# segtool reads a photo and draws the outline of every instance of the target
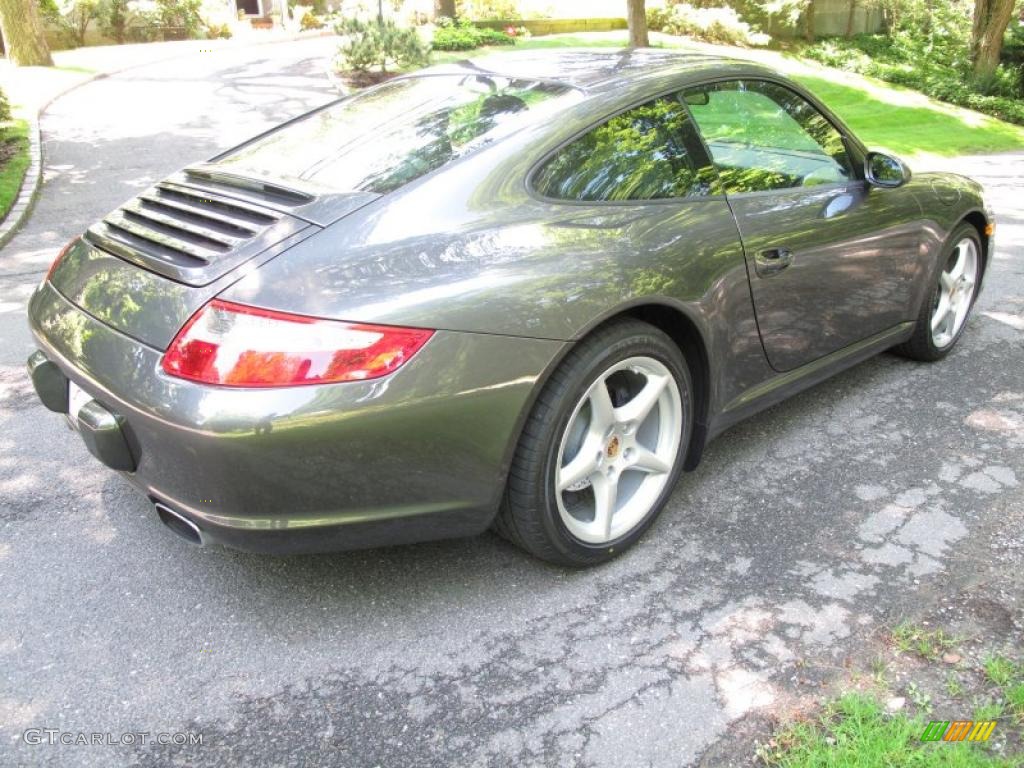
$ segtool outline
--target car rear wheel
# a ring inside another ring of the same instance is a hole
[[[963,224],[953,232],[944,248],[939,269],[920,312],[912,337],[896,350],[914,360],[935,361],[945,357],[953,348],[963,331],[976,297],[983,270],[982,248],[977,230],[971,224]]]
[[[585,566],[609,560],[636,542],[662,509],[681,471],[692,429],[692,388],[688,368],[678,347],[662,330],[632,319],[603,328],[580,343],[559,366],[541,392],[528,419],[514,457],[502,509],[495,524],[499,532],[534,555],[562,565]]]

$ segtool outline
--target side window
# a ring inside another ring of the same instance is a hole
[[[841,134],[817,109],[796,93],[780,85],[763,81],[728,81],[686,91],[685,99],[711,154],[726,192],[733,193],[774,190],[843,182],[852,178],[851,166]]]
[[[572,201],[635,201],[702,196],[716,193],[716,174],[710,165],[685,106],[675,97],[664,97],[627,111],[612,118],[560,150],[546,162],[533,178],[534,190],[547,197]]]

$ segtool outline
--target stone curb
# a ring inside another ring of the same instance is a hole
[[[39,108],[37,114],[29,118],[29,145],[30,163],[24,177],[16,200],[0,223],[0,250],[10,241],[30,214],[42,185],[42,158],[40,117],[54,102],[76,89],[89,83],[134,69],[190,56],[195,52],[190,50],[108,71],[96,72],[79,82],[73,84],[56,94]],[[233,46],[238,48],[277,44],[318,37],[331,36],[331,32],[322,32],[318,34],[299,34],[273,40],[255,41],[243,45]]]
[[[29,162],[16,199],[0,223],[0,248],[4,247],[16,233],[22,223],[29,215],[35,202],[41,183],[42,166],[41,143],[38,116],[28,119]]]

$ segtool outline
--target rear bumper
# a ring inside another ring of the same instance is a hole
[[[124,476],[155,501],[195,524],[204,541],[255,551],[281,553],[346,549],[472,535],[488,527],[499,504],[510,455],[537,380],[560,352],[564,342],[438,331],[418,355],[395,374],[375,381],[263,390],[240,390],[203,386],[165,376],[159,366],[161,352],[105,325],[75,306],[46,282],[34,293],[29,306],[30,326],[41,351],[30,363],[40,396],[55,411],[67,406],[54,375],[71,379],[94,399],[98,429],[107,439],[90,443],[83,407],[78,425],[92,453],[122,472],[133,467],[117,464],[115,446],[120,438],[135,468]]]

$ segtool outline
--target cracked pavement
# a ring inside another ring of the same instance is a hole
[[[147,502],[114,473],[99,466],[57,416],[38,406],[23,368],[31,347],[23,305],[61,244],[115,206],[166,174],[333,97],[322,69],[329,38],[235,50],[140,68],[85,85],[56,102],[43,117],[45,187],[30,220],[0,257],[0,765],[555,766],[683,766],[744,760],[728,752],[732,727],[820,692],[820,686],[882,628],[956,593],[986,589],[1006,613],[1006,638],[1021,642],[1024,559],[1024,200],[1019,196],[1024,154],[944,162],[985,182],[999,219],[998,248],[980,303],[955,354],[926,366],[883,354],[733,429],[710,446],[699,471],[685,476],[643,544],[608,566],[585,572],[562,571],[531,559],[490,534],[473,539],[336,555],[278,558],[191,547],[163,529]],[[26,728],[122,733],[191,731],[203,734],[202,746],[26,744]]]

